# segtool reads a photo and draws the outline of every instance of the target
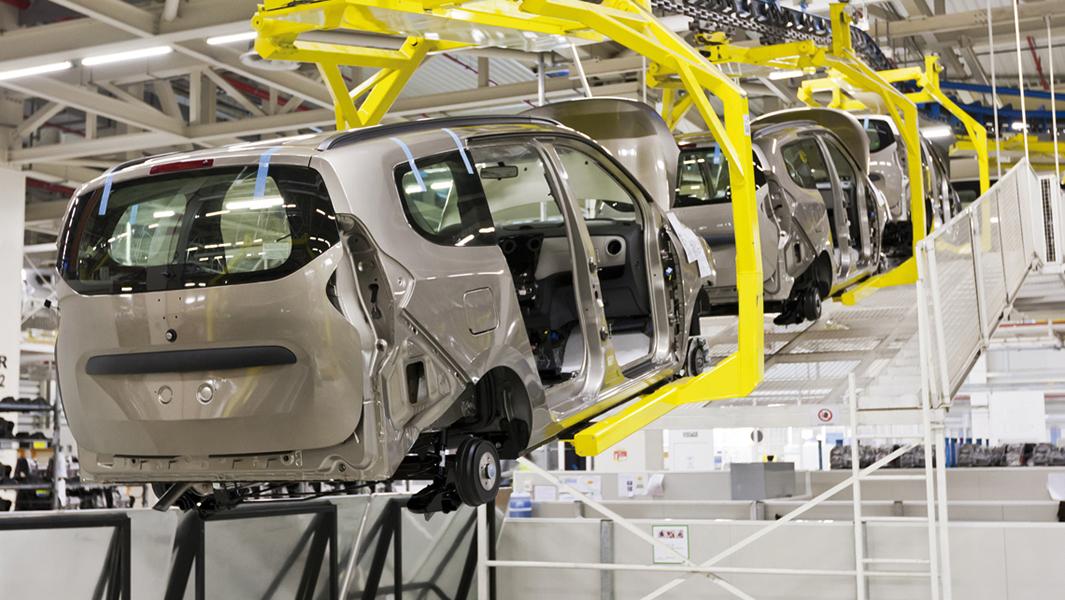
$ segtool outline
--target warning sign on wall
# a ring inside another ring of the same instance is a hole
[[[811,421],[813,425],[834,425],[839,424],[839,418],[840,406],[818,406],[811,408]]]

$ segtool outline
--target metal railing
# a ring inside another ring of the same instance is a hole
[[[917,244],[919,325],[921,340],[922,363],[927,365],[927,384],[933,409],[948,405],[990,337],[1012,304],[1026,276],[1037,260],[1032,224],[1033,212],[1040,189],[1037,176],[1025,158],[984,194],[948,222]]]

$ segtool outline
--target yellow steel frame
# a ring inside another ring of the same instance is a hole
[[[847,98],[840,87],[840,80],[880,96],[902,136],[907,148],[909,178],[911,182],[911,213],[914,244],[924,237],[925,212],[916,107],[915,102],[893,87],[887,79],[869,67],[853,50],[850,29],[851,19],[844,3],[831,4],[832,47],[823,48],[810,41],[793,42],[752,48],[737,47],[724,42],[723,36],[716,34],[709,39],[702,39],[707,45],[704,49],[713,63],[733,62],[788,69],[807,69],[825,66],[829,68],[829,78],[804,81],[798,97],[808,104],[817,106],[812,94],[817,91],[832,91],[830,107],[844,109],[866,108],[860,102]],[[840,300],[845,304],[852,305],[879,288],[916,282],[916,261],[911,258],[890,272],[869,278],[856,285],[852,282],[844,282],[832,290],[833,294],[840,293]],[[673,105],[666,104],[666,111],[672,111]]]
[[[580,455],[596,455],[682,403],[747,396],[764,377],[763,286],[752,166],[747,95],[736,83],[652,15],[643,0],[605,0],[599,4],[573,0],[329,0],[295,5],[288,0],[267,0],[252,21],[258,33],[255,48],[263,58],[317,62],[336,104],[338,129],[377,124],[427,53],[476,44],[494,35],[497,41],[503,30],[517,31],[526,44],[557,37],[593,40],[612,39],[650,59],[654,76],[650,84],[666,88],[669,95],[682,88],[688,93],[679,114],[694,106],[709,126],[729,161],[737,248],[736,263],[740,312],[738,351],[702,375],[678,380],[635,402],[618,415],[586,428],[572,440]],[[407,36],[403,49],[393,51],[299,41],[304,31],[342,29]],[[368,82],[350,90],[341,75],[339,65],[365,66],[381,69]],[[720,119],[709,102],[707,90],[723,102],[724,114]],[[582,413],[560,424],[567,428],[592,415]],[[366,98],[358,107],[355,102],[365,94]]]
[[[1059,142],[1056,148],[1053,141],[1041,140],[1038,136],[1027,135],[1028,148],[1030,156],[1041,156],[1052,159],[1055,154],[1065,157],[1065,142]],[[972,137],[960,139],[953,146],[954,151],[964,151],[975,152],[979,155],[980,151],[989,152],[993,148],[993,144],[989,147],[985,137],[974,142]],[[1017,134],[999,141],[1000,150],[1006,152],[1023,152],[1025,147],[1025,134]],[[990,156],[987,161],[991,162]]]
[[[939,85],[939,74],[943,69],[936,56],[927,56],[924,70],[914,67],[880,72],[888,82],[915,81],[922,91],[906,94],[915,103],[937,102],[962,122],[968,134],[970,142],[976,146],[972,149],[977,153],[981,193],[985,193],[990,186],[989,176],[987,135],[984,126],[944,94]]]

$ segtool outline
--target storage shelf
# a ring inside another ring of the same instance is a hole
[[[5,490],[51,490],[53,486],[52,481],[44,481],[46,482],[32,483],[10,483],[0,484],[0,491]]]
[[[35,449],[39,450],[44,449],[52,449],[53,439],[27,438],[0,438],[0,444],[7,443],[38,443],[43,442],[46,444],[42,447],[14,448],[15,449]]]
[[[43,406],[32,404],[0,404],[0,413],[27,413],[38,412],[45,413],[54,411],[55,407],[51,405]]]

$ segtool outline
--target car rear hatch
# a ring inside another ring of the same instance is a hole
[[[333,207],[321,175],[307,166],[307,155],[281,155],[270,161],[277,149],[266,148],[249,157],[197,158],[142,165],[133,174],[119,173],[74,197],[61,236],[58,269],[64,283],[60,296],[61,317],[57,355],[63,400],[72,432],[80,445],[101,455],[150,456],[255,454],[332,446],[351,436],[362,412],[361,338],[328,290],[343,256]]]

